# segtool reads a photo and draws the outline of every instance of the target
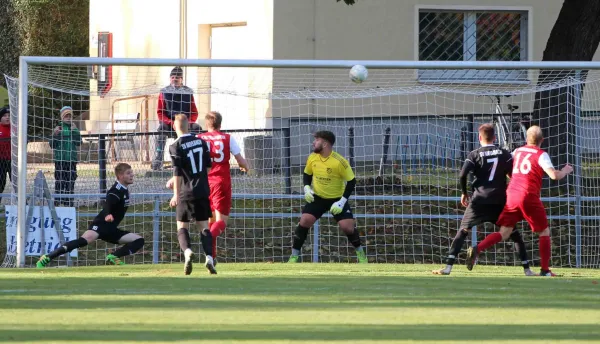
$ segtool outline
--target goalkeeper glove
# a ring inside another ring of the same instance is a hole
[[[341,199],[333,204],[330,209],[331,214],[336,215],[340,214],[342,211],[347,201],[348,200],[344,197],[341,198]]]
[[[313,202],[314,200],[314,193],[310,186],[309,185],[305,185],[304,188],[305,195],[305,200],[309,203]]]

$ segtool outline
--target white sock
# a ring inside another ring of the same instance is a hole
[[[189,256],[193,254],[193,251],[189,248],[185,250],[184,253],[185,256]]]

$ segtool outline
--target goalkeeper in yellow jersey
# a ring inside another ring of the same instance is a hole
[[[349,241],[355,248],[359,263],[368,263],[367,258],[363,248],[359,234],[355,227],[355,221],[348,200],[356,185],[356,180],[351,167],[346,159],[332,149],[335,142],[335,135],[329,131],[319,131],[314,134],[313,153],[309,155],[303,177],[304,190],[306,203],[302,210],[300,221],[293,236],[292,253],[288,262],[293,263],[298,262],[301,248],[305,241],[310,227],[326,212],[330,211],[340,228],[347,236]]]

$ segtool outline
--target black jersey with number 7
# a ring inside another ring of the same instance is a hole
[[[180,176],[183,180],[179,195],[180,200],[190,200],[209,197],[209,189],[207,169],[211,167],[211,162],[210,151],[206,142],[190,134],[180,136],[169,148],[169,151],[174,169],[174,176]]]
[[[513,165],[512,156],[509,152],[494,145],[485,145],[469,153],[460,174],[461,182],[466,190],[466,177],[471,171],[474,174],[472,203],[479,204],[502,204],[506,202],[507,175],[511,174]]]

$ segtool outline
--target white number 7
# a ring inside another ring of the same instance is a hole
[[[193,174],[195,174],[202,171],[203,166],[202,155],[203,148],[202,147],[198,147],[193,149],[188,152],[187,157],[189,158],[192,169]],[[198,153],[199,151],[198,158],[198,165],[196,168],[196,163],[194,155],[194,153]]]
[[[485,161],[488,163],[493,163],[492,169],[488,180],[491,181],[494,179],[495,174],[498,163],[498,157],[494,158],[488,159]]]

